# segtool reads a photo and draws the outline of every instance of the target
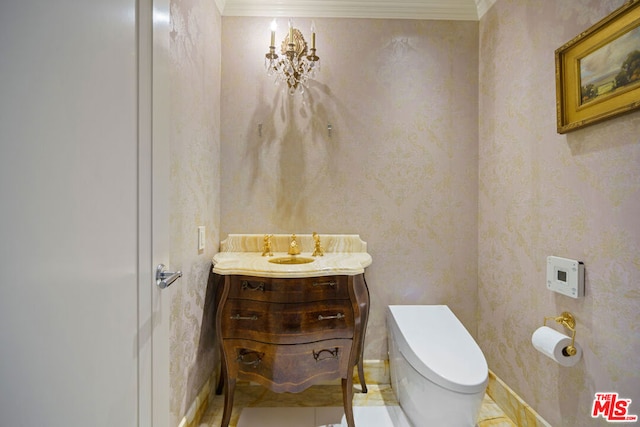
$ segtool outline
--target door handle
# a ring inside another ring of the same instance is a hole
[[[159,264],[156,270],[156,284],[160,289],[164,289],[171,285],[174,281],[183,276],[181,271],[173,272],[169,272],[165,271],[165,264]]]

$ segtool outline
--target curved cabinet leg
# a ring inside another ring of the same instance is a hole
[[[223,415],[220,427],[228,427],[232,413],[234,396],[236,381],[235,379],[227,379],[226,384],[226,389],[224,406]]]
[[[222,394],[226,376],[224,353],[222,346],[222,341],[216,325],[216,342],[217,352],[216,356],[220,359],[220,369],[218,381],[215,392],[218,395]],[[224,276],[218,275],[214,273],[210,273],[214,276],[215,290],[215,323],[217,326],[220,321],[218,314],[221,304],[222,298],[225,288],[225,281]]]
[[[352,381],[352,377],[346,379],[342,378],[343,405],[344,407],[345,415],[348,427],[355,427],[352,404],[353,396]]]
[[[357,342],[357,362],[358,374],[361,386],[362,393],[367,393],[368,391],[366,384],[363,365],[364,359],[364,344],[369,315],[370,303],[370,296],[364,273],[354,279],[358,288],[358,304],[360,309],[361,323],[360,322],[361,328],[354,338]]]
[[[360,354],[358,364],[357,362],[359,380],[361,385],[362,393],[367,393],[368,391],[365,380],[363,365],[363,361],[362,354]]]

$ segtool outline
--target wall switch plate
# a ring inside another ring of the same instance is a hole
[[[553,256],[547,256],[547,288],[555,292],[574,298],[584,297],[584,264],[579,261]]]
[[[198,226],[198,250],[202,252],[205,248],[205,226]]]

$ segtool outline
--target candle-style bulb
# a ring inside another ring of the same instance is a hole
[[[270,46],[275,46],[275,33],[277,28],[277,24],[275,18],[271,23],[270,27],[271,31],[271,37]]]
[[[316,40],[315,27],[315,23],[312,19],[311,25],[312,41],[312,49],[315,49],[316,47]]]
[[[290,18],[288,22],[289,28],[289,44],[294,44],[293,37],[293,25],[291,20]]]

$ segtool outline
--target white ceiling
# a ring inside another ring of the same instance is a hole
[[[497,0],[215,0],[217,5],[223,16],[256,16],[279,17],[330,17],[353,18],[380,18],[460,20],[479,20],[482,16]]]

